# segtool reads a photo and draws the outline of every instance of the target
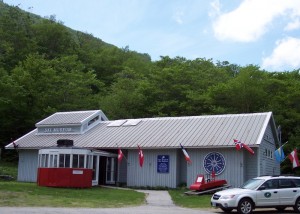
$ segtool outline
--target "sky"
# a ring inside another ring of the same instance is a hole
[[[105,42],[112,44],[120,48],[124,48],[128,46],[130,50],[149,54],[153,61],[159,60],[161,56],[180,57],[193,60],[199,58],[212,59],[214,63],[226,61],[242,66],[255,65],[268,71],[291,71],[300,68],[300,0],[3,0],[3,2],[20,8],[26,11],[45,17],[53,15],[66,26],[76,30],[91,34]]]

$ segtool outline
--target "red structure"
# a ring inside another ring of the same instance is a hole
[[[225,180],[216,180],[215,178],[215,174],[213,171],[211,178],[210,177],[205,180],[205,179],[204,175],[198,175],[195,181],[195,183],[190,186],[190,190],[201,191],[207,190],[219,187],[221,187],[227,184],[227,181]]]
[[[92,186],[92,169],[79,168],[73,169],[75,168],[38,168],[38,180],[37,182],[39,186],[58,187],[70,187],[83,188],[87,188]]]

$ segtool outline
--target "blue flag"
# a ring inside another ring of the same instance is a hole
[[[284,154],[282,146],[280,147],[276,150],[275,151],[274,153],[276,161],[279,163],[281,163],[285,158],[285,154]]]

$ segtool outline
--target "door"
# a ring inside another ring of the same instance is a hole
[[[274,180],[269,180],[262,184],[261,187],[263,186],[265,188],[261,190],[257,190],[257,206],[271,206],[278,205],[279,203],[279,197],[278,180],[276,179],[272,179]]]
[[[106,183],[106,167],[107,157],[105,156],[100,156],[99,172],[99,185],[105,185]]]
[[[107,157],[106,168],[106,183],[109,184],[115,184],[116,182],[116,158],[111,157]]]
[[[292,179],[279,179],[279,188],[280,204],[283,205],[292,205],[294,204],[294,200],[296,197],[296,196],[298,193],[297,189]]]

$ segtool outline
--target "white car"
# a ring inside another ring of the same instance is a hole
[[[224,212],[228,213],[235,209],[241,214],[250,214],[256,208],[275,208],[279,211],[283,211],[287,207],[293,207],[296,213],[300,213],[300,177],[288,176],[263,176],[248,180],[244,185],[239,188],[233,188],[217,192],[212,196],[211,200],[211,204],[213,207],[222,209]]]

